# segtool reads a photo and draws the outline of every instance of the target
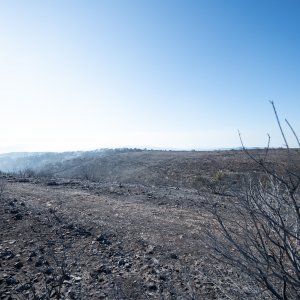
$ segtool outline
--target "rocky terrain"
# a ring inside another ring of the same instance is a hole
[[[199,267],[206,260],[201,241],[201,228],[206,217],[198,208],[204,200],[195,192],[186,193],[175,189],[166,189],[162,198],[162,190],[151,190],[138,186],[112,186],[109,190],[99,193],[99,188],[73,185],[68,182],[47,185],[27,182],[22,183],[9,180],[1,208],[1,244],[0,248],[1,266],[1,299],[12,299],[20,297],[38,298],[101,299],[140,299],[141,295],[146,299],[163,297],[167,299],[192,298],[199,293],[212,298],[217,291],[207,280],[206,275],[199,272]],[[179,207],[177,196],[181,194],[182,199],[190,198],[191,207]]]
[[[139,172],[135,173],[128,167],[129,180],[112,180],[126,178],[124,174],[114,178],[118,173],[114,171],[106,181],[85,180],[68,177],[23,177],[7,174],[2,175],[1,182],[2,187],[0,213],[0,299],[239,299],[250,298],[249,285],[246,277],[213,260],[204,235],[205,230],[214,230],[207,208],[219,201],[223,201],[216,193],[212,194],[213,185],[223,186],[224,182],[232,187],[239,185],[238,175],[253,171],[254,166],[239,152],[187,153],[185,157],[181,154],[176,157],[173,152],[162,155],[159,163],[154,164],[153,154],[143,166],[155,171],[142,173],[141,153],[131,155],[141,157],[137,161]],[[121,154],[110,163],[125,169],[122,165],[130,162],[128,154]],[[187,179],[197,175],[204,179],[199,181],[197,190]],[[197,160],[198,174],[192,164]],[[166,184],[160,178],[167,180]]]

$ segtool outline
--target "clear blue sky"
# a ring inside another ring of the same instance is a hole
[[[191,149],[234,147],[240,146],[237,130],[241,130],[246,146],[265,146],[267,131],[272,137],[272,146],[283,146],[269,100],[275,101],[280,116],[289,120],[300,135],[300,1],[254,0],[105,0],[94,1],[58,0],[0,0],[0,152],[15,151],[54,151],[92,149],[106,147],[149,147]]]

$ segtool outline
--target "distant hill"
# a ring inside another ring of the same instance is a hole
[[[5,172],[16,172],[23,171],[27,169],[31,169],[36,172],[48,170],[49,171],[54,172],[57,170],[59,172],[67,168],[76,166],[78,164],[82,164],[83,161],[88,161],[95,158],[123,153],[132,152],[138,152],[143,150],[137,149],[131,149],[127,148],[113,149],[106,148],[89,151],[81,151],[59,152],[20,152],[0,154],[0,171]]]
[[[28,168],[33,169],[37,175],[55,177],[106,182],[113,182],[161,186],[171,186],[191,188],[200,188],[208,184],[226,182],[235,185],[243,184],[241,178],[250,171],[260,171],[258,166],[242,150],[194,151],[172,151],[152,150],[130,149],[125,148],[123,149],[102,149],[93,151],[81,152],[47,153],[15,153],[0,155],[0,170],[5,171],[22,171]],[[286,161],[286,151],[282,149],[269,149],[268,160],[275,168],[281,168]],[[250,151],[256,158],[262,158],[265,153],[263,149],[251,149]],[[297,159],[297,164],[300,165],[300,158],[298,154]]]
[[[215,151],[179,151],[141,150],[121,151],[114,150],[100,156],[82,156],[59,163],[45,166],[43,170],[56,177],[73,178],[95,181],[108,182],[113,182],[163,186],[174,186],[192,188],[199,188],[208,182],[225,180],[236,184],[241,181],[240,178],[250,171],[259,171],[257,164],[252,161],[243,151],[237,150]],[[278,165],[284,163],[286,155],[284,150],[269,150],[269,158],[273,165]],[[262,157],[265,152],[261,149],[250,149],[251,153],[258,157]]]
[[[99,149],[101,150],[87,151],[59,152],[22,152],[12,153],[0,154],[0,171],[5,172],[16,172],[23,171],[27,169],[31,169],[35,171],[39,171],[43,170],[46,166],[50,165],[61,164],[69,160],[75,159],[81,157],[88,158],[105,155],[111,151],[113,151],[109,149]]]

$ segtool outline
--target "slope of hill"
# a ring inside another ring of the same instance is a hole
[[[213,182],[229,182],[233,185],[241,183],[241,178],[246,173],[252,171],[258,171],[258,166],[243,150],[203,151],[171,151],[130,149],[124,148],[125,149],[104,149],[92,151],[80,152],[48,153],[20,153],[4,154],[0,155],[0,170],[6,172],[17,172],[30,168],[38,175],[50,177],[55,177],[81,179],[97,182],[112,182],[161,186],[170,186],[190,188],[200,188]],[[270,149],[268,155],[269,163],[278,168],[286,163],[286,152],[282,149]],[[251,149],[250,153],[259,159],[264,156],[265,152],[261,149]]]
[[[81,152],[65,152],[61,153],[43,152],[24,152],[20,153],[14,153],[0,154],[0,170],[3,172],[15,172],[22,171],[26,169],[31,169],[36,170],[41,168],[47,164],[60,162],[77,157],[77,156],[81,155]]]
[[[54,168],[56,165],[56,168],[61,167],[70,160],[72,160],[74,164],[77,159],[80,158],[79,161],[83,160],[87,160],[95,157],[99,157],[113,153],[117,152],[126,151],[123,149],[118,151],[111,149],[97,149],[99,150],[87,151],[58,152],[26,152],[12,153],[0,154],[0,171],[5,172],[16,172],[23,171],[27,169],[31,169],[37,172],[46,169]]]
[[[165,186],[174,186],[190,188],[197,188],[209,180],[220,181],[230,179],[233,184],[237,184],[241,176],[250,171],[254,171],[258,169],[257,165],[242,151],[237,150],[219,151],[164,151],[144,150],[146,151],[114,152],[107,155],[88,157],[80,157],[57,164],[47,166],[42,170],[49,173],[53,176],[59,177],[83,179],[92,181],[130,183],[137,183],[146,185]],[[278,166],[284,163],[284,151],[279,149],[269,150],[269,161]],[[259,158],[264,155],[264,150],[251,150],[252,154]]]

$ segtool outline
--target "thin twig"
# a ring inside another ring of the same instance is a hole
[[[270,102],[272,106],[276,117],[277,123],[281,132],[281,134],[284,140],[285,144],[285,145],[288,151],[289,151],[289,146],[284,132],[282,128],[281,123],[279,119],[277,111],[275,105],[273,101],[270,101]]]
[[[298,144],[298,145],[300,149],[300,141],[296,133],[293,128],[290,124],[286,118],[285,121],[291,130]]]

